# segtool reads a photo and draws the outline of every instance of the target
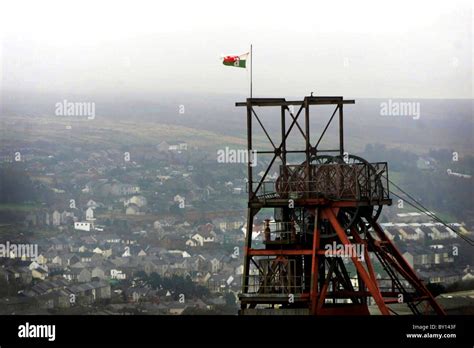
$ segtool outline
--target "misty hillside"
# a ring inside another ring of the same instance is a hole
[[[133,123],[139,126],[148,124],[174,126],[181,126],[199,131],[209,131],[217,135],[234,136],[238,138],[246,138],[246,116],[245,109],[235,107],[235,101],[245,101],[245,96],[223,95],[204,96],[199,94],[163,95],[134,97],[126,95],[91,97],[84,95],[66,95],[5,93],[3,97],[3,104],[0,111],[2,116],[42,117],[53,123],[55,116],[55,104],[64,100],[73,101],[91,101],[95,103],[96,117],[86,128],[93,128],[107,122],[120,122]],[[391,147],[412,148],[415,144],[420,152],[432,148],[451,148],[458,151],[473,149],[473,133],[472,100],[461,99],[457,100],[423,99],[418,100],[394,99],[392,101],[419,103],[419,116],[416,120],[411,116],[381,116],[381,103],[387,103],[389,99],[357,99],[355,105],[345,105],[345,134],[347,147],[359,152],[368,143],[381,143]],[[277,108],[260,109],[256,111],[272,136],[279,134],[279,113]],[[315,138],[323,128],[333,111],[332,107],[313,108],[311,128]],[[264,137],[263,131],[254,126],[255,134]],[[335,123],[328,130],[328,135],[335,134]],[[298,97],[287,97],[288,101]],[[70,118],[61,120],[68,122]]]

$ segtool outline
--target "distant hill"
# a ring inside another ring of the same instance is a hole
[[[31,119],[32,124],[48,124],[51,129],[61,128],[67,124],[79,122],[88,130],[81,134],[86,137],[91,136],[90,141],[102,141],[99,136],[96,140],[92,133],[99,134],[101,127],[105,129],[111,127],[122,134],[120,142],[149,142],[155,139],[185,138],[190,141],[203,144],[216,143],[245,143],[246,131],[246,119],[245,110],[234,106],[235,102],[245,100],[245,96],[225,95],[204,95],[200,94],[131,96],[115,95],[104,96],[36,94],[23,94],[10,92],[4,94],[1,110],[2,122],[7,122],[5,116],[19,116],[26,119]],[[423,152],[433,148],[450,148],[459,152],[472,150],[474,141],[473,132],[473,101],[468,99],[450,100],[431,99],[411,100],[404,99],[392,101],[420,102],[420,117],[416,120],[409,116],[381,116],[381,104],[389,99],[356,99],[356,104],[345,106],[345,133],[347,150],[355,152],[360,151],[369,143],[380,143],[390,147],[398,147],[417,152]],[[88,122],[54,116],[55,104],[65,99],[71,101],[90,101],[96,104],[96,119]],[[278,109],[264,111],[261,107],[257,112],[272,135],[278,135],[279,117]],[[315,138],[333,111],[328,106],[320,109],[314,108],[311,127]],[[328,139],[335,138],[335,130],[332,126],[328,131]],[[7,137],[11,135],[4,124],[2,128],[2,137]],[[264,133],[255,126],[255,134],[264,138]],[[298,97],[286,97],[293,100]]]

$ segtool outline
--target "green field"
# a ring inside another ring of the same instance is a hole
[[[9,204],[4,203],[0,203],[0,211],[9,211],[24,212],[28,212],[33,211],[41,207],[39,204],[13,204],[9,203]]]

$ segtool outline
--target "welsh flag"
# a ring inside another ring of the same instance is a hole
[[[223,64],[227,66],[230,66],[242,68],[246,68],[246,63],[248,59],[249,53],[244,53],[246,54],[238,55],[234,55],[224,56],[223,59]]]

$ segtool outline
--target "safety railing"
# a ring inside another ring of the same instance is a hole
[[[262,200],[275,198],[288,199],[311,198],[324,198],[334,200],[358,200],[379,201],[389,199],[388,172],[387,162],[378,162],[374,163],[330,164],[312,165],[308,167],[304,165],[289,165],[281,168],[279,179],[253,182],[251,186],[253,197]],[[251,187],[247,186],[247,191]]]
[[[303,237],[303,232],[299,225],[294,222],[266,221],[265,228],[262,234],[262,242],[266,244],[289,244],[294,243],[301,242]]]
[[[275,276],[263,275],[259,274],[257,275],[253,275],[247,276],[248,284],[245,292],[248,294],[260,294],[264,295],[277,294],[299,294],[303,293],[304,288],[303,283],[303,276],[280,276],[282,275]]]

